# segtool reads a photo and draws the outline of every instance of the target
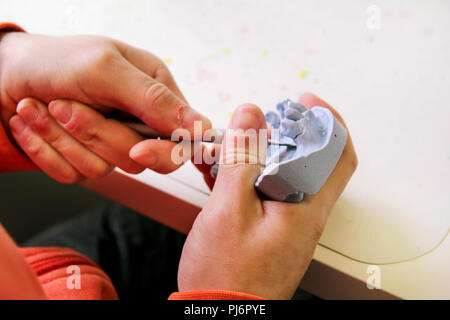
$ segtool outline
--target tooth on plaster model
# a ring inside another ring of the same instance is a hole
[[[333,170],[341,155],[347,140],[347,131],[343,126],[333,115],[328,108],[317,106],[309,110],[300,104],[287,99],[277,105],[278,114],[272,111],[266,113],[266,120],[272,127],[272,139],[282,142],[295,142],[298,148],[269,144],[267,149],[266,166],[262,173],[258,178],[255,184],[256,189],[265,196],[273,200],[288,202],[298,202],[302,201],[304,194],[314,194],[318,192]],[[210,173],[214,178],[217,174],[218,164],[211,168]]]
[[[273,112],[274,111],[270,111],[265,114],[266,120],[267,122],[271,124],[272,128],[277,129],[279,128],[280,124],[280,118],[277,113]]]
[[[266,167],[258,178],[255,184],[256,189],[270,199],[288,202],[300,202],[305,194],[314,194],[318,192],[333,170],[341,155],[347,139],[347,132],[343,126],[327,108],[316,106],[309,110],[302,105],[291,101],[287,99],[277,105],[279,116],[273,112],[266,113],[266,119],[273,128],[277,129],[277,123],[279,123],[280,142],[287,137],[294,140],[298,148],[287,148],[286,146],[268,145]]]
[[[296,121],[301,119],[302,117],[303,119],[303,115],[300,111],[293,109],[287,109],[285,112],[285,114],[286,118],[292,120]]]
[[[299,123],[295,121],[288,119],[282,119],[281,122],[280,134],[283,136],[287,136],[293,139],[295,139],[298,135],[302,133],[303,129],[303,126]]]

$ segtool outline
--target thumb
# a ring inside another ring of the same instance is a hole
[[[267,145],[267,130],[266,121],[263,113],[257,106],[250,104],[244,104],[237,108],[233,115],[229,126],[225,134],[221,150],[219,170],[213,193],[219,192],[220,193],[224,192],[229,195],[232,199],[239,199],[252,194],[257,195],[253,185],[261,172],[265,164]]]

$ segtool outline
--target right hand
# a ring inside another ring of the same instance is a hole
[[[178,272],[178,285],[180,291],[208,290],[219,290],[236,291],[271,299],[288,299],[292,297],[308,267],[331,210],[357,167],[357,158],[349,135],[345,148],[333,172],[317,194],[305,196],[301,203],[287,203],[260,199],[255,189],[254,184],[262,169],[262,165],[245,163],[221,164],[212,193],[203,209],[197,217],[184,246]],[[231,129],[252,129],[258,130],[266,128],[265,118],[260,109],[253,105],[244,105],[236,110],[231,121]],[[344,122],[338,113],[323,101],[309,93],[301,97],[300,102],[308,108],[318,105],[329,108],[345,127]],[[248,154],[248,150],[222,150],[221,159],[228,158],[234,154]],[[223,147],[229,137],[227,133]]]

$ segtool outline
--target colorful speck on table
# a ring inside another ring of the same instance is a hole
[[[173,61],[173,59],[171,58],[164,58],[163,61],[166,65],[168,65],[172,63]]]
[[[299,72],[298,75],[300,78],[304,78],[308,75],[308,71],[307,70],[303,70]]]

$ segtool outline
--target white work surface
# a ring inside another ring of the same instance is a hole
[[[358,169],[332,213],[314,256],[314,260],[302,284],[304,288],[325,298],[375,298],[396,296],[402,298],[450,298],[450,199],[449,194],[450,168],[450,107],[450,1],[444,1],[206,1],[105,1],[0,1],[0,21],[14,21],[33,33],[58,34],[85,33],[107,35],[151,51],[164,59],[191,105],[210,117],[215,127],[225,127],[232,111],[242,102],[253,102],[265,110],[273,109],[277,102],[288,97],[296,101],[302,92],[314,92],[335,107],[347,122],[359,159]],[[86,183],[93,189],[185,232],[192,221],[192,215],[184,215],[178,211],[195,212],[207,201],[208,189],[192,165],[187,166],[165,177],[148,170],[139,176],[123,175],[119,170],[106,178]],[[368,290],[365,285],[368,265],[379,265],[381,273],[381,290]],[[380,21],[370,20],[370,4],[380,10]],[[168,206],[164,212],[154,208],[158,201]],[[181,227],[173,225],[173,217],[179,219]]]

